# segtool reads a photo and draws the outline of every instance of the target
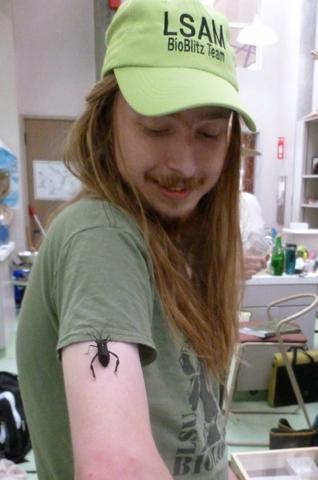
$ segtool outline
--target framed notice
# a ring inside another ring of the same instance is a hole
[[[67,169],[62,161],[42,160],[33,160],[33,167],[34,191],[34,200],[58,200],[63,201],[68,200],[75,196],[80,189],[80,181]]]

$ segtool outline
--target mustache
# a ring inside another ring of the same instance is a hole
[[[168,174],[158,174],[154,175],[149,173],[145,175],[145,179],[157,183],[161,186],[168,188],[179,188],[186,189],[195,188],[203,184],[205,180],[203,176],[196,176],[188,178],[176,172]]]

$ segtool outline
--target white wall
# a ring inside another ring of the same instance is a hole
[[[19,120],[17,98],[17,89],[15,63],[15,54],[14,45],[12,3],[10,0],[0,0],[0,63],[1,67],[0,80],[0,137],[13,153],[19,158],[21,157]],[[18,206],[14,210],[14,217],[12,225],[10,225],[10,238],[16,242],[17,249],[23,249],[25,244],[24,204],[23,199],[23,182],[20,182],[20,201]],[[21,169],[19,164],[20,180],[21,178]]]
[[[0,63],[1,67],[0,84],[0,136],[18,158],[20,178],[20,206],[15,211],[14,223],[11,228],[11,237],[16,243],[16,251],[23,250],[26,246],[25,228],[28,221],[28,214],[26,196],[26,183],[23,136],[23,117],[39,116],[44,117],[72,118],[77,116],[82,109],[86,95],[95,81],[94,30],[93,0],[53,0],[49,2],[44,0],[0,0]]]
[[[19,113],[26,116],[51,116],[74,117],[79,113],[83,105],[84,99],[95,79],[94,33],[93,0],[23,0],[13,0],[19,99]]]
[[[316,61],[315,59],[314,74],[314,83],[313,94],[312,109],[313,111],[317,110],[318,112],[318,58]],[[316,34],[316,39],[314,47],[314,49],[318,50],[318,29],[317,27]],[[318,25],[318,9],[317,7],[317,12],[316,25]]]
[[[276,225],[276,206],[278,175],[288,175],[287,185],[286,220],[288,220],[290,213],[290,190],[292,182],[294,141],[296,122],[297,93],[299,77],[299,46],[301,7],[301,1],[279,0],[263,0],[261,13],[262,21],[276,32],[278,40],[277,44],[263,47],[262,52],[262,69],[257,71],[243,70],[238,71],[241,94],[244,101],[255,120],[260,133],[258,148],[263,154],[256,159],[256,179],[255,192],[260,202],[265,222],[268,227]],[[280,135],[286,138],[285,151],[285,161],[277,160],[277,139]]]

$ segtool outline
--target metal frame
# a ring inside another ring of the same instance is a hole
[[[308,305],[297,312],[277,322],[276,329],[276,336],[277,340],[273,342],[262,342],[262,340],[253,342],[247,342],[239,344],[232,363],[232,371],[229,372],[228,380],[225,387],[224,392],[223,411],[226,425],[230,412],[240,413],[259,414],[297,413],[300,409],[304,415],[308,428],[311,428],[311,423],[297,380],[287,354],[287,347],[303,344],[303,342],[284,342],[281,331],[283,325],[294,320],[311,311],[314,307],[318,305],[318,295],[311,293],[302,293],[293,295],[275,300],[268,305],[266,311],[269,320],[275,321],[272,315],[272,308],[298,298],[311,298],[312,302]],[[246,410],[231,410],[232,401],[237,381],[239,369],[243,361],[243,357],[244,349],[253,345],[253,347],[258,346],[265,348],[270,345],[276,345],[282,355],[293,390],[298,403],[298,407],[296,411],[283,411],[274,409],[270,410],[261,410],[256,411]],[[253,446],[267,446],[269,443],[235,442],[227,441],[228,445]]]

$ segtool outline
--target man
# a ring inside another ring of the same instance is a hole
[[[240,103],[236,85],[233,53],[230,47],[228,25],[224,17],[198,0],[126,0],[115,16],[107,32],[107,47],[102,79],[88,96],[86,111],[73,127],[65,162],[83,183],[83,191],[53,222],[35,263],[22,306],[17,343],[17,353],[21,387],[40,480],[107,479],[169,480],[183,477],[189,480],[227,479],[227,469],[223,419],[218,404],[218,382],[223,380],[236,341],[240,283],[243,263],[239,227],[240,115],[253,131],[256,127]]]
[[[260,271],[266,268],[266,263],[268,259],[269,249],[269,245],[264,241],[265,233],[265,227],[260,206],[256,196],[248,192],[242,191],[240,195],[240,224],[241,234],[244,251],[244,279],[247,280]]]

